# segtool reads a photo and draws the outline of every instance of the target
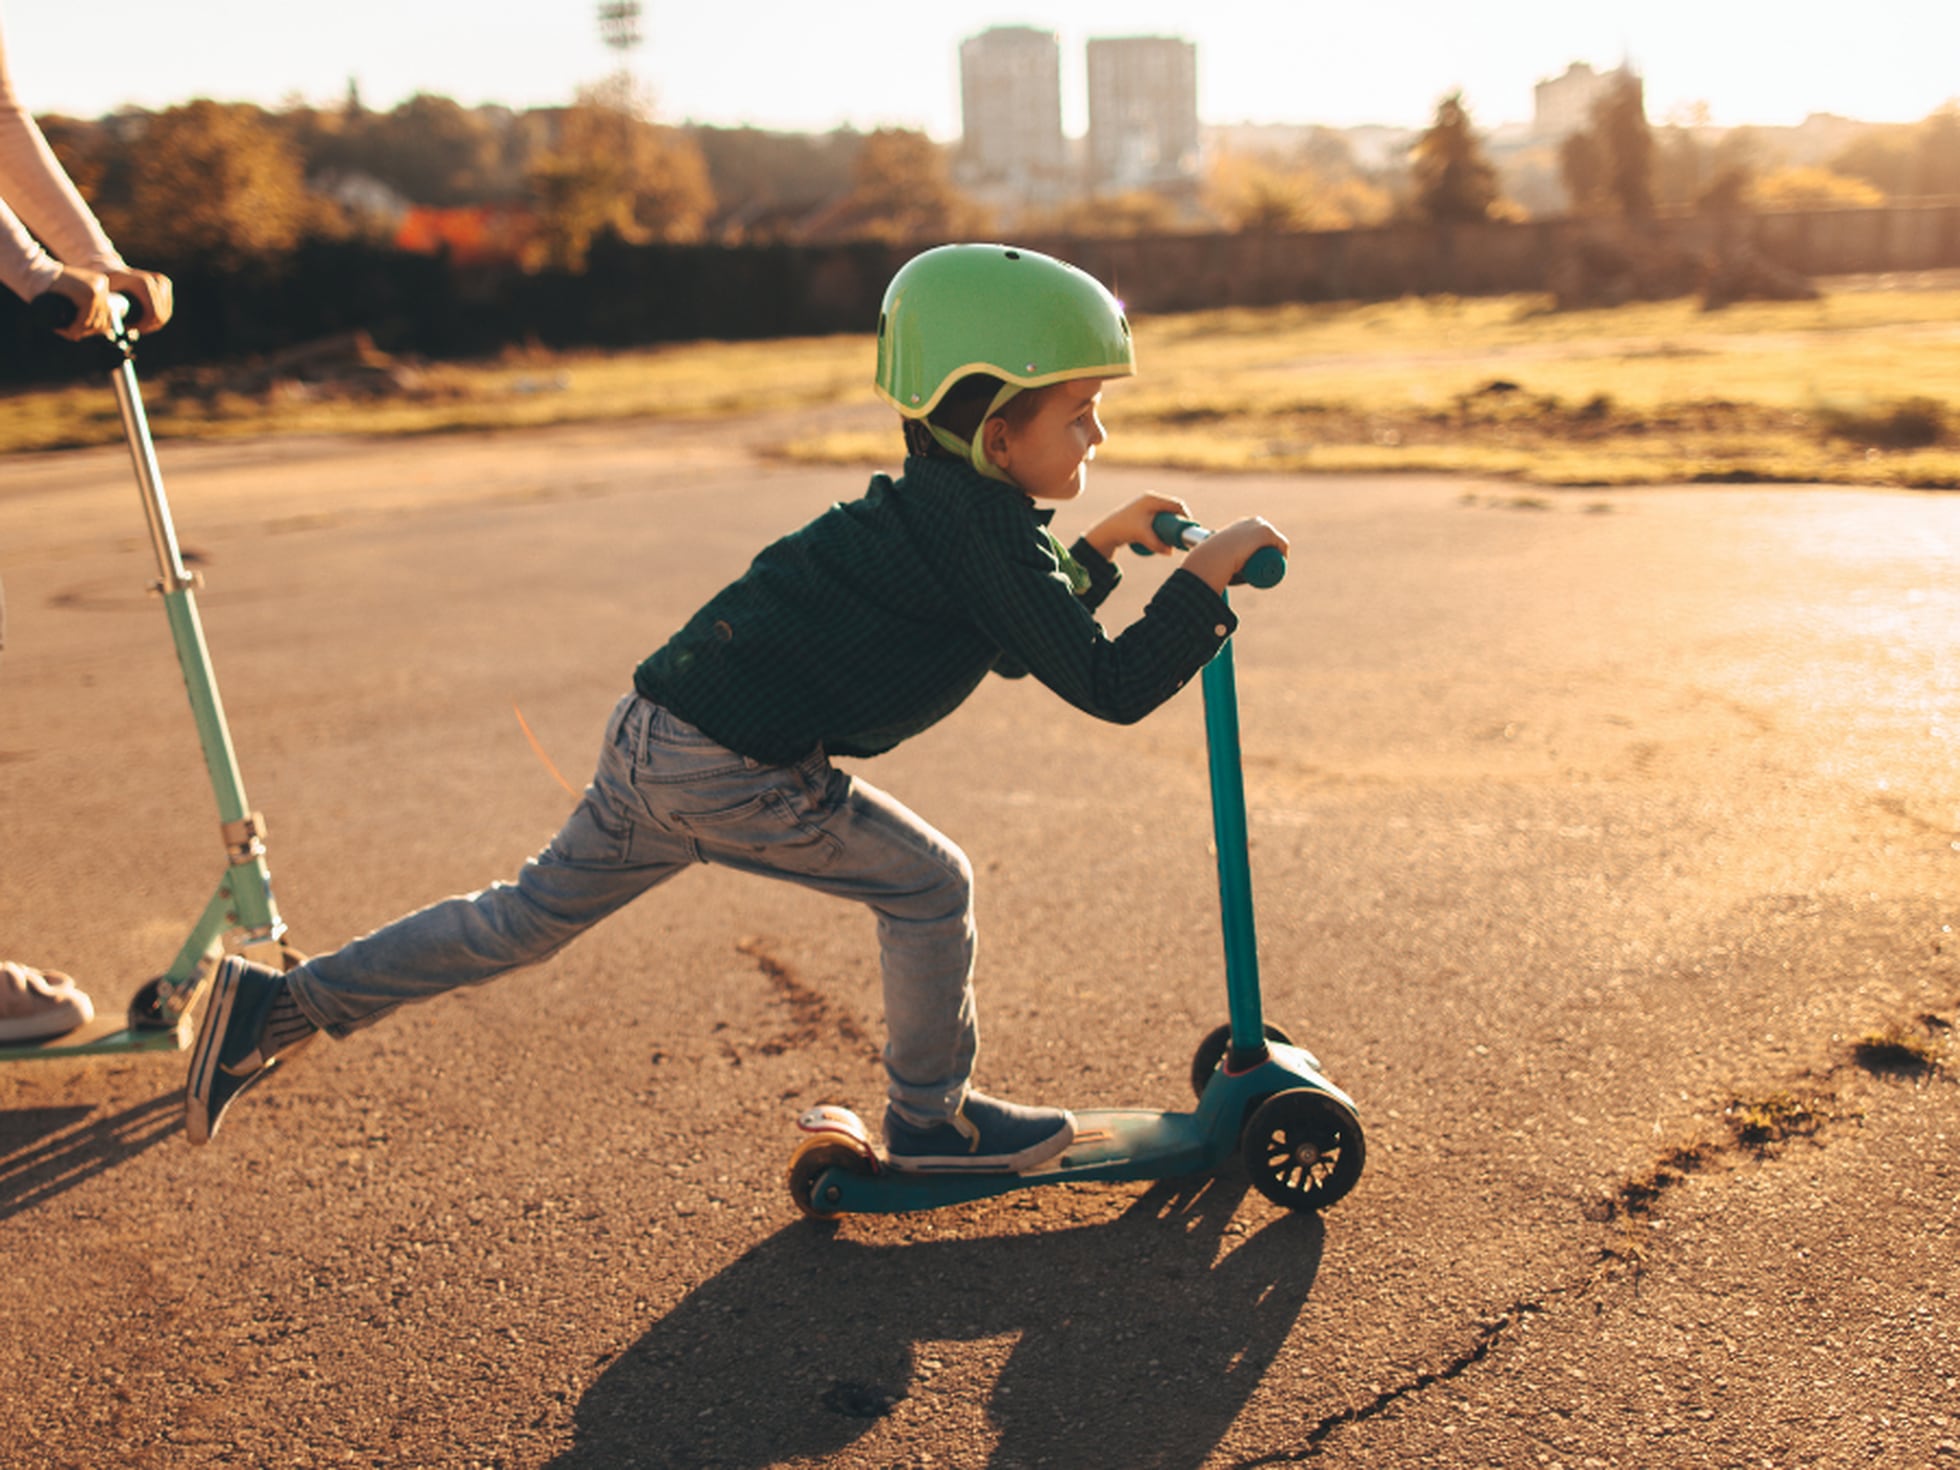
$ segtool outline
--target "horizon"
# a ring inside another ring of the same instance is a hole
[[[1819,113],[1871,124],[1919,122],[1960,96],[1960,80],[1945,62],[1960,49],[1960,7],[1880,0],[1852,12],[1833,0],[1791,0],[1765,24],[1757,8],[1662,0],[1620,13],[1581,13],[1551,0],[1491,0],[1471,25],[1456,5],[1410,0],[1329,16],[1283,0],[1216,0],[1199,14],[1167,0],[1069,0],[1066,25],[1032,10],[1004,11],[995,0],[949,0],[893,29],[888,6],[840,0],[820,27],[781,0],[754,0],[735,23],[724,9],[646,0],[641,45],[626,58],[662,122],[814,133],[893,126],[917,128],[944,143],[960,138],[959,42],[999,24],[1056,31],[1062,48],[1063,132],[1077,138],[1087,131],[1083,48],[1091,36],[1169,34],[1197,45],[1201,123],[1417,129],[1428,125],[1442,96],[1461,90],[1475,127],[1486,133],[1532,120],[1532,87],[1581,62],[1603,72],[1627,61],[1645,80],[1650,120],[1679,121],[1701,104],[1712,127],[1789,127]],[[459,0],[418,0],[411,10],[378,0],[282,10],[273,24],[236,0],[177,0],[168,27],[136,0],[101,0],[84,30],[72,11],[43,6],[0,8],[14,88],[31,112],[97,118],[130,106],[157,110],[201,97],[273,107],[339,105],[353,85],[367,108],[386,112],[419,91],[467,106],[554,107],[619,69],[620,58],[603,45],[591,0],[507,12],[466,6]],[[95,37],[138,35],[145,47],[106,46]],[[773,30],[792,37],[789,44],[753,44],[754,35]],[[1856,14],[1858,46],[1847,47],[1842,18]]]

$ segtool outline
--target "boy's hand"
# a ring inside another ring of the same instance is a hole
[[[1290,545],[1285,537],[1262,517],[1249,517],[1232,523],[1216,532],[1186,555],[1184,569],[1199,577],[1223,596],[1231,581],[1255,552],[1266,546],[1276,547],[1283,556]]]
[[[1175,550],[1156,535],[1152,523],[1157,515],[1167,511],[1185,519],[1192,519],[1184,501],[1175,497],[1147,494],[1108,516],[1089,530],[1084,537],[1104,558],[1114,560],[1116,553],[1127,545],[1146,547],[1154,554],[1168,554]]]

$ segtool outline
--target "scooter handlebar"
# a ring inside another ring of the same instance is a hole
[[[73,301],[59,292],[48,290],[32,300],[28,307],[30,324],[37,330],[57,334],[75,322],[79,309]],[[112,331],[104,335],[111,336],[139,314],[136,302],[124,293],[110,291],[108,298],[112,320]]]
[[[1285,577],[1287,564],[1285,554],[1276,547],[1268,545],[1256,550],[1232,580],[1233,585],[1246,584],[1263,590],[1275,586]],[[1190,549],[1209,538],[1212,533],[1198,523],[1179,516],[1166,510],[1153,517],[1152,530],[1166,544]],[[1131,549],[1148,555],[1153,549],[1134,542]]]

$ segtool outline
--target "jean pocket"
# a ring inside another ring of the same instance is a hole
[[[827,865],[841,850],[842,842],[804,814],[783,790],[771,788],[759,791],[732,805],[701,811],[669,811],[668,818],[673,826],[687,832],[707,856],[741,857],[798,869]]]

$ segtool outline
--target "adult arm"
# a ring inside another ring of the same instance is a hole
[[[105,331],[109,327],[108,292],[122,292],[135,302],[137,327],[152,332],[167,323],[174,308],[171,284],[166,276],[128,267],[69,178],[15,91],[0,37],[0,282],[26,301],[54,290],[76,304],[76,319],[63,334],[77,339]]]

